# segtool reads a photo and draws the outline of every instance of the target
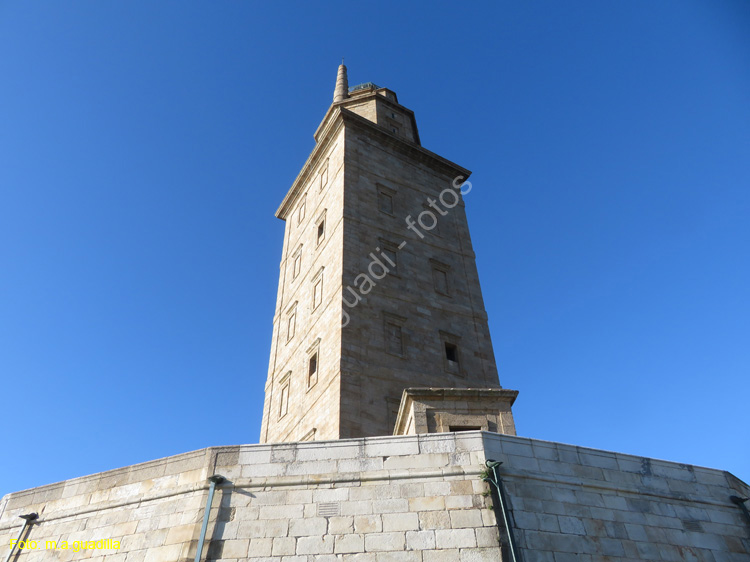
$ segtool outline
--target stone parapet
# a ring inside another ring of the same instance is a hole
[[[207,495],[207,476],[219,473],[227,478],[218,488],[211,508],[204,559],[229,561],[254,560],[286,562],[414,560],[418,562],[480,560],[500,560],[505,534],[499,531],[481,474],[486,457],[502,461],[499,473],[504,481],[516,537],[526,560],[558,561],[563,560],[739,560],[746,559],[750,536],[740,510],[728,500],[730,495],[746,496],[750,491],[744,483],[721,471],[560,444],[477,431],[313,442],[215,447],[7,495],[0,502],[0,555],[5,556],[10,539],[15,539],[23,521],[17,516],[36,511],[40,517],[24,538],[37,543],[37,548],[19,551],[13,562],[87,560],[114,562],[188,561],[194,558]],[[119,541],[119,548],[73,550],[75,541]]]

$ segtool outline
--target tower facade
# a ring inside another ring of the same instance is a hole
[[[394,91],[367,83],[349,90],[344,65],[340,65],[333,102],[315,133],[316,146],[275,214],[286,223],[260,442],[275,442],[349,438],[392,434],[398,418],[402,432],[415,432],[415,422],[399,409],[406,388],[432,389],[428,399],[466,405],[466,394],[435,393],[435,389],[483,389],[485,400],[495,400],[500,386],[462,197],[471,189],[468,170],[422,148],[413,112],[400,104]],[[441,424],[428,416],[421,420],[434,431],[465,428],[468,409]],[[509,407],[503,429],[495,419],[471,428],[514,433]]]

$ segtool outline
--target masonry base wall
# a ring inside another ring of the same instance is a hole
[[[740,509],[729,501],[731,495],[748,496],[750,488],[726,472],[479,431],[330,441],[211,448],[12,494],[0,501],[0,556],[6,557],[10,539],[15,539],[23,521],[17,516],[35,511],[41,516],[24,538],[37,544],[15,552],[12,562],[88,560],[114,562],[170,562],[194,559],[208,489],[207,476],[217,473],[228,478],[215,495],[203,559],[293,562],[334,561],[381,562],[501,561],[500,535],[481,474],[486,457],[504,461],[500,472],[507,489],[516,536],[526,561],[609,560],[666,560],[747,561],[750,547],[750,535]],[[108,539],[120,541],[120,548],[75,548],[76,542]]]

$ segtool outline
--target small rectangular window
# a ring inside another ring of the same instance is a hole
[[[395,277],[399,277],[399,249],[398,245],[386,239],[380,238],[379,240],[379,244],[376,248],[376,253],[379,253],[378,258],[381,262],[386,270],[387,274]]]
[[[390,215],[394,215],[396,197],[396,191],[379,183],[376,184],[377,194],[377,203],[379,211]]]
[[[318,378],[318,374],[320,370],[320,338],[318,338],[313,343],[306,351],[307,359],[307,386],[308,392],[317,382]]]
[[[398,276],[398,257],[397,252],[393,249],[388,247],[384,247],[381,252],[384,258],[386,265],[389,274]]]
[[[460,337],[453,334],[448,333],[441,330],[440,333],[443,349],[444,367],[445,371],[451,374],[459,376],[464,376],[463,367],[462,369],[461,362]]]
[[[445,352],[446,358],[449,363],[453,363],[457,365],[459,360],[458,355],[458,349],[456,345],[445,341]]]
[[[439,293],[444,295],[448,295],[448,283],[447,272],[442,269],[440,269],[433,267],[433,278],[435,291]]]
[[[320,173],[320,190],[323,190],[327,184],[328,180],[328,162],[327,160],[323,168]]]
[[[383,312],[384,344],[384,350],[386,353],[400,357],[405,357],[406,351],[406,339],[404,333],[404,326],[407,321],[405,317],[400,316],[384,310]]]
[[[290,341],[294,337],[296,329],[296,307],[289,313],[288,322],[288,326],[287,341]]]
[[[322,274],[314,281],[313,292],[313,310],[317,308],[322,302],[323,280]]]
[[[314,222],[314,236],[316,241],[316,245],[320,245],[324,241],[326,234],[326,217],[327,209],[324,209],[317,217]]]
[[[378,206],[380,211],[393,216],[393,197],[389,194],[379,190],[378,195]]]
[[[305,217],[306,209],[306,195],[304,195],[302,199],[302,201],[298,209],[297,218],[298,224],[301,224]]]
[[[289,391],[289,382],[287,376],[287,382],[283,383],[280,393],[279,410],[279,418],[283,417],[288,413]]]
[[[295,253],[293,257],[293,281],[298,276],[301,270],[301,265],[302,245],[300,245]]]
[[[395,127],[391,127],[391,129],[392,133],[397,134],[398,134],[399,130],[399,129]]]
[[[392,322],[386,322],[385,328],[386,330],[386,349],[388,353],[399,356],[403,355],[403,339],[401,326]]]
[[[308,365],[308,388],[312,386],[317,382],[318,364],[318,353],[316,352],[309,358]]]

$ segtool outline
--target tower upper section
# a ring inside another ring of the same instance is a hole
[[[334,95],[334,102],[315,134],[316,141],[318,141],[327,120],[338,106],[363,117],[385,129],[397,136],[419,145],[420,141],[414,114],[411,110],[399,104],[396,93],[386,88],[381,88],[371,82],[363,83],[348,89],[347,68],[342,63],[339,67]]]

